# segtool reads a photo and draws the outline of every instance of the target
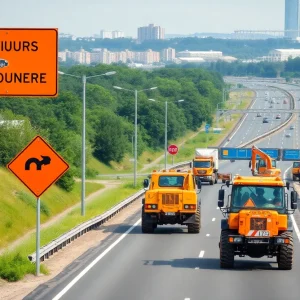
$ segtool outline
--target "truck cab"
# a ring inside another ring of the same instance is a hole
[[[195,149],[195,156],[191,164],[191,168],[193,169],[193,173],[196,179],[201,180],[201,182],[209,182],[210,186],[217,182],[218,178],[217,176],[218,168],[218,149],[217,149],[196,148],[198,149]]]
[[[299,180],[300,178],[300,162],[296,161],[298,162],[293,162],[292,171],[293,181]]]

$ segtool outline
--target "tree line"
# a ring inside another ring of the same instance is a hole
[[[131,152],[134,133],[134,117],[135,113],[134,98],[134,93],[124,90],[116,90],[112,86],[119,86],[126,89],[139,91],[153,87],[159,87],[155,90],[138,92],[138,152],[139,156],[145,149],[163,149],[164,143],[165,101],[168,101],[168,136],[170,140],[183,136],[187,130],[195,130],[200,127],[203,121],[211,122],[212,114],[218,103],[222,101],[222,90],[224,83],[221,74],[197,68],[181,69],[166,68],[150,72],[119,66],[98,65],[94,67],[78,66],[67,68],[60,68],[63,72],[79,76],[91,76],[105,73],[109,71],[117,71],[114,76],[103,76],[89,79],[86,88],[86,126],[87,160],[93,155],[99,160],[107,164],[113,161],[121,162],[125,155]],[[60,153],[71,166],[70,170],[58,181],[58,185],[67,190],[72,190],[74,184],[73,176],[80,176],[81,155],[82,117],[82,80],[64,75],[59,75],[59,94],[57,98],[24,98],[4,97],[0,98],[0,165],[5,166],[35,135],[40,134]],[[19,123],[7,122],[18,119]],[[182,98],[184,102],[177,103]],[[156,101],[149,101],[150,97]],[[87,170],[88,174],[94,171]]]

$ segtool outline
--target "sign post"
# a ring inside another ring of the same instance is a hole
[[[0,96],[13,97],[57,97],[58,93],[58,30],[55,28],[0,28],[1,53],[0,62]],[[36,275],[38,276],[40,272],[40,195],[65,173],[70,166],[40,137],[38,136],[6,166],[17,176],[37,198],[36,217]]]
[[[172,155],[172,167],[174,164],[174,154],[175,156],[178,152],[178,147],[176,145],[172,144],[173,145],[169,145],[168,149],[168,153]]]
[[[12,161],[8,163],[7,167],[30,191],[37,197],[36,216],[36,275],[38,276],[40,272],[40,196],[55,182],[69,169],[69,165],[64,160],[41,136],[36,136]]]

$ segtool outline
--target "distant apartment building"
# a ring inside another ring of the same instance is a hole
[[[169,62],[174,61],[176,56],[176,52],[175,49],[171,48],[166,48],[168,49],[163,49],[161,55],[161,60],[164,62]]]
[[[165,37],[165,29],[164,29],[159,26],[154,26],[154,24],[150,24],[147,26],[138,28],[138,43],[141,43],[146,40],[155,40],[164,39]]]
[[[100,33],[100,38],[103,39],[107,38],[109,39],[124,38],[124,36],[125,36],[123,31],[116,30],[114,31],[101,30]]]
[[[82,49],[80,51],[72,52],[66,49],[65,51],[58,52],[58,57],[60,61],[65,61],[72,60],[80,64],[85,64],[89,65],[91,62],[91,53]]]
[[[299,36],[300,20],[300,0],[285,0],[285,36],[291,38],[296,38]]]
[[[275,50],[271,50],[268,55],[264,57],[264,60],[271,62],[281,62],[286,61],[290,58],[295,59],[293,58],[300,57],[300,49],[273,49]]]

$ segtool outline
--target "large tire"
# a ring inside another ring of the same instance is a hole
[[[278,258],[277,256],[278,268],[281,270],[290,270],[292,269],[293,261],[293,236],[291,232],[284,232],[280,235],[282,238],[289,239],[289,244],[284,244],[280,246],[279,251]]]
[[[293,175],[293,181],[296,181],[297,179],[297,177]]]
[[[233,268],[234,266],[234,250],[233,245],[232,245],[228,242],[228,238],[230,231],[228,230],[223,230],[221,231],[220,242],[220,267],[223,268]]]
[[[213,183],[217,184],[218,182],[218,178],[216,174],[215,177],[215,182]]]
[[[141,224],[142,232],[145,233],[153,233],[155,228],[155,226],[153,225],[155,225],[152,221],[147,215],[144,211],[144,205],[142,208],[142,219]]]
[[[188,233],[199,233],[201,228],[201,217],[200,208],[198,208],[195,214],[195,223],[188,224]]]
[[[208,183],[211,185],[215,184],[214,183],[214,180],[212,180]]]

